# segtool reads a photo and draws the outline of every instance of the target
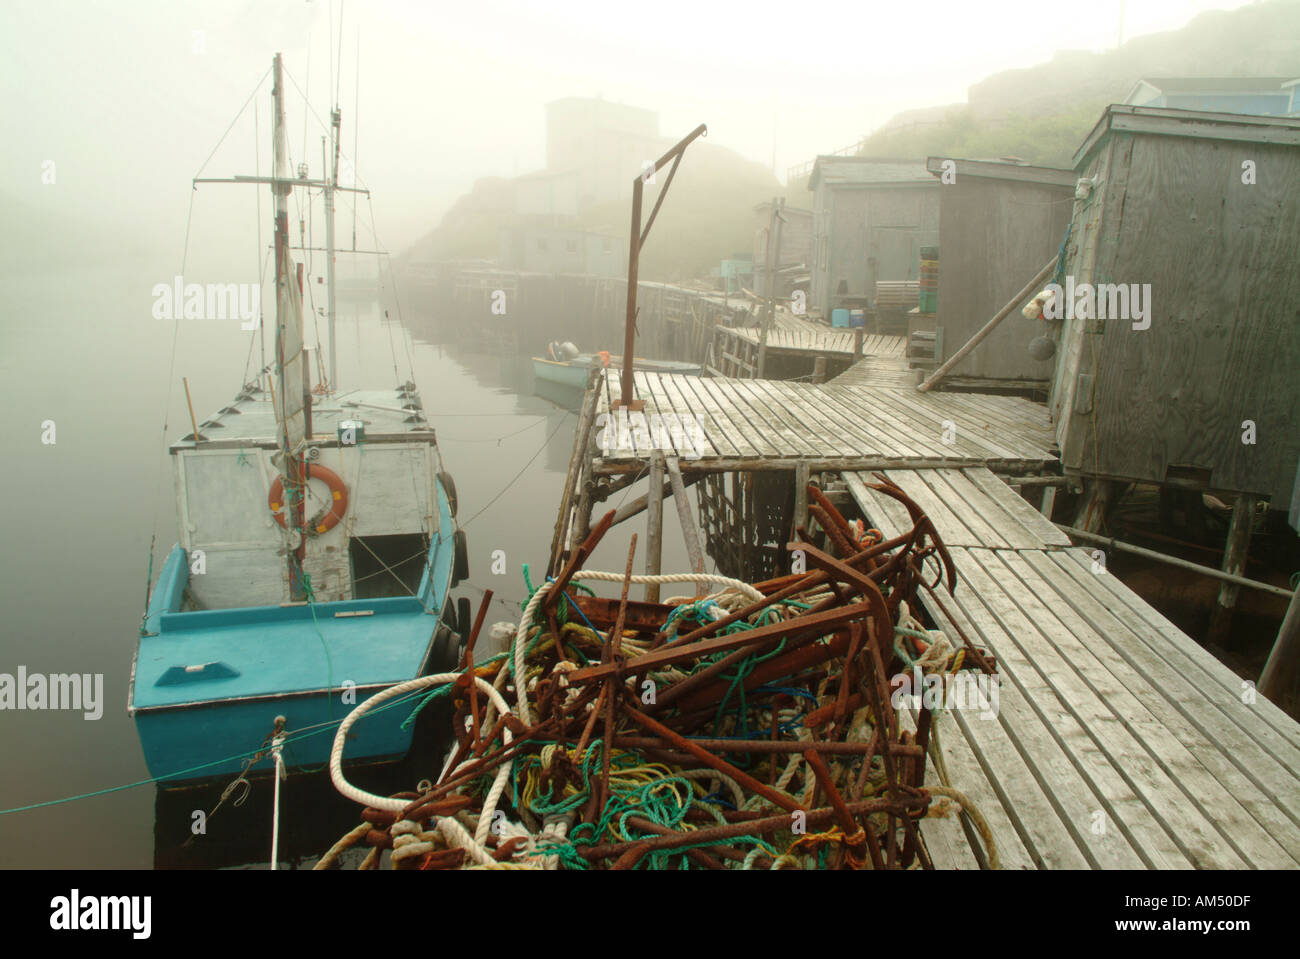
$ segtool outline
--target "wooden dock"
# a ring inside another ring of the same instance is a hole
[[[1115,578],[1100,551],[1078,548],[1048,520],[1058,484],[1079,491],[1071,531],[1095,531],[1127,481],[1148,483],[1235,496],[1223,569],[1241,573],[1259,496],[1285,503],[1294,484],[1295,443],[1238,441],[1237,429],[1259,421],[1261,437],[1288,438],[1285,403],[1264,402],[1294,329],[1241,338],[1242,349],[1209,351],[1213,376],[1197,375],[1184,324],[1159,322],[1165,314],[1256,326],[1261,281],[1284,291],[1296,278],[1283,251],[1287,235],[1249,220],[1260,204],[1243,192],[1221,203],[1223,158],[1234,164],[1244,141],[1280,170],[1300,164],[1300,122],[1275,118],[1220,120],[1209,114],[1112,106],[1076,155],[1073,172],[1016,170],[1009,179],[1038,178],[1050,187],[1035,236],[1019,257],[1040,270],[1032,280],[1012,269],[973,268],[972,291],[986,279],[1020,290],[1013,299],[993,285],[964,318],[981,332],[946,347],[943,317],[909,313],[910,360],[902,338],[838,330],[777,313],[772,300],[716,322],[695,324],[689,343],[707,341],[706,378],[604,371],[586,398],[553,544],[550,573],[584,540],[595,505],[647,478],[644,495],[613,510],[605,525],[647,512],[646,573],[660,572],[665,497],[672,496],[694,573],[711,557],[719,572],[752,582],[788,573],[833,539],[837,554],[852,552],[857,516],[889,538],[914,527],[915,519],[871,489],[872,474],[882,474],[930,519],[946,546],[947,585],[923,577],[914,612],[963,651],[961,665],[933,634],[923,649],[992,698],[941,708],[928,735],[928,780],[952,787],[962,812],[926,818],[920,827],[933,860],[941,867],[1223,869],[1300,868],[1300,725]],[[1109,307],[1126,307],[1105,267],[1122,262],[1134,277],[1228,264],[1245,251],[1260,254],[1229,283],[1208,267],[1180,287],[1191,307],[1106,324],[1087,309],[1035,344],[1044,327],[1012,318],[1000,341],[1025,352],[981,354],[991,365],[948,371],[1060,267],[1070,283],[1108,281]],[[1188,190],[1151,194],[1126,232],[1118,227],[1125,194],[1160,156],[1182,160],[1214,215],[1174,244],[1151,243],[1143,224],[1172,204],[1182,210]],[[1042,392],[1046,344],[1058,352],[1047,406],[1017,397],[915,390],[912,366],[933,362],[947,384]],[[846,182],[839,202],[874,203],[859,186],[877,174],[847,169],[827,178],[820,159],[813,175],[819,216]],[[856,299],[875,286],[877,263],[849,249],[870,233],[854,228],[833,258],[852,267],[843,285]],[[1213,396],[1182,407],[1228,411],[1169,426],[1170,398],[1186,397],[1190,383]],[[839,280],[813,257],[812,304],[827,307]],[[1247,230],[1227,254],[1203,237],[1226,224]],[[1238,588],[1224,584],[1212,624],[1225,625]],[[1067,231],[1063,211],[1080,172],[1095,186],[1080,193]],[[1042,487],[1044,509],[1037,511],[1007,484]],[[939,193],[932,176],[887,176]],[[900,661],[912,666],[907,627],[896,635]],[[625,337],[636,339],[635,296],[626,309]],[[880,214],[874,229],[896,231],[897,216]],[[828,575],[856,579],[857,572],[827,563]],[[685,491],[697,483],[698,522]],[[1270,197],[1296,181],[1282,177]]]
[[[914,392],[919,379],[918,371],[912,369],[905,355],[899,353],[887,355],[869,355],[857,360],[846,370],[827,382],[833,385],[842,386],[865,386]],[[891,339],[905,339],[900,336]]]
[[[768,334],[767,347],[768,351],[816,354],[836,353],[851,356],[855,355],[855,333],[851,330],[837,329],[810,324],[798,327],[773,327]],[[902,357],[904,353],[905,337],[877,334],[864,334],[860,355]],[[756,348],[760,344],[761,332],[757,327],[736,327],[725,331]]]
[[[936,624],[956,641],[961,632],[996,658],[1001,682],[996,717],[954,708],[936,719],[938,768],[933,763],[928,775],[971,796],[987,821],[1003,868],[1297,868],[1300,864],[1300,726],[1116,579],[1088,550],[1071,547],[1067,538],[985,469],[892,471],[886,473],[927,511],[952,554],[959,578],[955,594],[926,592],[921,602]],[[927,819],[922,828],[937,865],[973,869],[984,861],[983,846],[972,827],[952,819]],[[897,502],[867,488],[863,474],[842,474],[864,516],[887,536],[903,527]]]
[[[642,471],[655,449],[679,459],[682,472],[753,471],[988,466],[1019,473],[1035,472],[1055,462],[1054,437],[1044,406],[1020,398],[949,393],[913,394],[871,387],[635,373],[633,394],[652,423],[688,419],[699,429],[687,442],[656,443],[662,435],[640,444],[635,430],[601,432],[604,443],[595,450],[593,472],[597,475]],[[596,419],[607,422],[620,390],[619,373],[609,369],[597,381]]]
[[[765,338],[762,329],[763,303],[757,305],[757,321],[751,325],[717,327],[705,364],[709,375],[739,378],[800,379],[817,381],[815,370],[822,367],[826,372],[819,379],[840,374],[860,357],[905,358],[906,338],[850,329],[834,328],[792,313],[783,308],[776,308]]]
[[[932,730],[928,780],[952,786],[973,800],[987,824],[1001,868],[1300,868],[1300,726],[1106,571],[1100,554],[1078,547],[1006,483],[1059,466],[1045,406],[1021,398],[856,385],[853,378],[822,384],[635,373],[633,391],[648,430],[618,429],[619,374],[606,370],[588,394],[553,549],[552,566],[586,533],[594,505],[648,475],[647,493],[616,510],[617,523],[648,512],[646,571],[659,571],[665,496],[673,496],[693,567],[703,571],[706,553],[721,572],[754,580],[788,570],[788,544],[799,527],[819,536],[809,517],[806,486],[815,476],[838,502],[889,538],[912,527],[899,503],[869,488],[877,471],[899,486],[927,513],[952,555],[959,583],[954,592],[922,590],[920,603],[930,620],[959,646],[962,637],[995,657],[998,695],[978,709],[943,709]],[[981,868],[990,862],[975,820],[964,814],[925,819],[921,828],[932,858],[940,868]],[[699,426],[689,438],[653,426],[685,417]],[[698,484],[698,527],[684,496],[691,484]]]

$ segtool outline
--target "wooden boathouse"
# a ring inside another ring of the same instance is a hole
[[[939,182],[939,286],[937,314],[910,314],[909,335],[925,332],[933,335],[932,361],[917,365],[939,365],[961,347],[1057,252],[1070,227],[1076,176],[1072,171],[1001,162],[931,157],[926,166]],[[1042,323],[1014,312],[944,382],[950,387],[990,387],[1047,390],[1054,369],[1050,358],[1036,360],[1029,352],[1030,343],[1044,332]]]
[[[854,156],[819,156],[815,161],[808,185],[813,194],[812,261],[809,308],[829,318],[833,309],[844,307],[869,308],[874,303],[878,282],[918,279],[920,248],[938,243],[939,215],[939,184],[922,163],[879,160]]]
[[[1074,155],[1079,184],[1063,273],[1081,308],[1047,324],[1057,347],[1050,401],[1064,471],[1084,489],[1073,526],[1094,532],[1130,483],[1156,483],[1167,496],[1180,489],[1197,498],[1206,491],[1233,505],[1222,570],[1241,575],[1258,506],[1264,502],[1287,510],[1297,479],[1300,437],[1294,426],[1300,414],[1300,310],[1300,268],[1300,119],[1111,105]],[[1211,637],[1224,640],[1238,587],[1222,586],[1211,626]]]

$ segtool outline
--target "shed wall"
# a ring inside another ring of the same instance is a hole
[[[1105,476],[1162,482],[1171,468],[1186,467],[1208,471],[1209,488],[1264,494],[1282,506],[1291,494],[1300,444],[1294,425],[1300,415],[1300,147],[1112,131],[1093,154],[1083,175],[1103,175],[1094,197],[1078,204],[1075,228],[1079,240],[1068,268],[1078,282],[1151,284],[1150,328],[1136,331],[1128,320],[1066,321],[1062,362],[1053,400],[1059,410],[1064,464],[1069,468]],[[1242,183],[1242,163],[1249,159],[1256,164],[1255,184]],[[1243,443],[1244,422],[1254,422],[1256,443]]]
[[[938,323],[943,329],[944,358],[953,354],[997,312],[1056,253],[1071,221],[1073,188],[959,175],[954,183],[940,186],[940,254]],[[1048,380],[1053,373],[1053,360],[1032,360],[1026,348],[1034,336],[1047,332],[1042,321],[1027,319],[1016,310],[957,368],[960,375],[993,379]]]

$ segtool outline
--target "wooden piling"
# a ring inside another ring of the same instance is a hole
[[[568,531],[573,524],[572,515],[576,498],[580,498],[583,478],[590,472],[587,467],[590,457],[590,437],[598,395],[597,391],[591,388],[591,375],[588,379],[588,390],[584,398],[575,435],[575,439],[553,535],[551,554],[548,570],[551,575],[555,575],[561,567],[568,545]]]
[[[692,570],[696,572],[704,572],[705,565],[703,544],[698,530],[691,514],[690,506],[677,457],[670,457],[665,461],[671,484],[674,502],[677,510]],[[706,583],[700,581],[697,585],[697,595],[704,595],[708,590]]]
[[[647,506],[647,544],[645,570],[647,575],[657,575],[661,573],[663,492],[665,467],[663,454],[656,450],[651,453],[650,462],[650,476]],[[646,584],[644,600],[650,603],[659,603],[660,589],[659,584]]]
[[[1075,528],[1091,533],[1096,533],[1102,529],[1106,517],[1111,507],[1115,489],[1115,485],[1112,481],[1100,478],[1089,478],[1084,481],[1084,489],[1072,524]]]
[[[1235,501],[1225,547],[1225,553],[1222,571],[1228,575],[1243,576],[1245,569],[1257,499],[1249,494],[1239,494]],[[1208,636],[1210,642],[1221,646],[1229,644],[1232,616],[1241,588],[1235,584],[1225,582],[1220,589],[1210,621]]]
[[[1257,691],[1294,716],[1300,713],[1300,591],[1296,591],[1292,598],[1275,642],[1259,679]]]

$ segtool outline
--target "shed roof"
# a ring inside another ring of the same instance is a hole
[[[1074,165],[1077,172],[1110,131],[1262,143],[1300,145],[1300,118],[1294,118],[1185,110],[1112,104],[1106,108],[1101,117],[1074,155]]]
[[[1043,184],[1055,186],[1072,187],[1076,178],[1073,170],[1042,167],[1004,161],[941,157],[933,156],[927,159],[926,167],[929,172],[936,176],[943,174],[943,164],[950,159],[956,165],[955,169],[958,176],[965,176]]]
[[[1163,78],[1143,78],[1139,83],[1145,83],[1165,93],[1216,93],[1279,91],[1293,77],[1284,76],[1280,77],[1185,77]]]
[[[845,185],[849,186],[905,184],[930,184],[934,182],[924,163],[917,161],[880,160],[866,157],[822,155],[816,158],[809,180],[808,190],[816,190],[820,179],[825,178],[828,185]]]

